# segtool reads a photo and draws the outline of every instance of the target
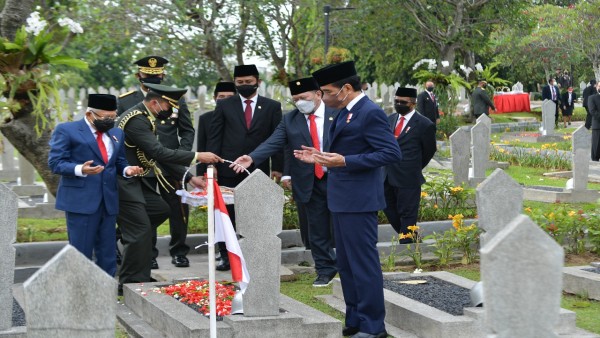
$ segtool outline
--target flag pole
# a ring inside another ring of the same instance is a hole
[[[210,312],[209,316],[210,320],[210,338],[217,338],[216,309],[215,273],[215,247],[214,214],[214,167],[210,164],[207,169],[207,190],[208,204],[207,208],[208,222],[208,255],[209,277],[209,306]]]

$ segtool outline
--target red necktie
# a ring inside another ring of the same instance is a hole
[[[250,129],[252,117],[252,105],[251,107],[252,100],[245,100],[246,105],[244,113],[246,122],[247,129]]]
[[[320,151],[320,146],[317,128],[315,120],[316,116],[314,114],[310,114],[309,116],[310,128],[310,133],[313,146],[316,150]],[[315,176],[320,179],[324,176],[324,172],[322,166],[318,164],[315,163]]]
[[[430,94],[433,101],[435,104],[435,96],[432,91]]]
[[[397,138],[398,138],[402,130],[405,118],[403,117],[405,116],[401,116],[400,119],[400,121],[397,126],[394,132],[394,136]]]
[[[106,148],[102,138],[103,133],[99,132],[96,132],[97,135],[96,140],[101,154],[105,164],[109,163],[108,162],[108,156]]]

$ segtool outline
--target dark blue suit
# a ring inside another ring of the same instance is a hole
[[[383,209],[392,227],[399,233],[408,233],[407,226],[416,225],[420,201],[421,185],[426,182],[421,171],[429,162],[436,151],[435,126],[428,118],[415,111],[404,127],[397,140],[402,153],[402,160],[386,166],[385,193],[387,207]],[[395,129],[399,116],[397,112],[388,117],[391,131]]]
[[[332,214],[338,266],[346,307],[346,326],[357,328],[362,332],[376,334],[385,330],[384,322],[385,312],[383,293],[383,280],[377,247],[378,230],[377,211],[386,208],[383,189],[383,166],[399,161],[402,157],[399,147],[391,131],[385,114],[382,109],[366,97],[362,97],[349,111],[345,107],[333,121],[329,133],[330,152],[345,156],[345,167],[329,168],[327,191],[329,208]]]
[[[548,84],[542,88],[542,100],[550,100],[554,102],[555,102],[556,106],[555,117],[555,124],[559,123],[558,122],[559,108],[559,103],[561,99],[560,95],[560,91],[558,87],[555,85],[553,85],[555,96],[553,100],[550,84]]]
[[[334,276],[337,272],[335,265],[335,254],[333,250],[333,239],[331,225],[331,217],[327,205],[327,174],[321,179],[316,178],[313,164],[307,164],[290,155],[285,157],[289,162],[289,169],[292,179],[294,199],[299,202],[306,212],[308,223],[308,236],[312,255],[315,262],[315,267],[319,275]],[[282,120],[270,137],[253,151],[249,155],[257,167],[271,156],[281,151],[287,146],[288,151],[300,149],[302,145],[313,146],[307,122],[307,117],[296,109],[284,115]],[[323,141],[322,151],[329,151],[328,131],[335,114],[333,109],[325,107],[323,123]]]
[[[48,161],[49,166],[53,173],[61,176],[56,198],[56,208],[66,212],[67,226],[69,242],[91,260],[93,251],[99,266],[113,277],[116,270],[116,260],[115,225],[119,207],[118,198],[117,176],[122,175],[125,168],[128,164],[125,158],[124,147],[124,135],[122,130],[114,128],[107,132],[112,144],[113,152],[106,165],[103,160],[95,136],[91,131],[84,118],[78,121],[59,124],[54,131],[50,143],[50,149]],[[75,167],[93,159],[95,165],[103,165],[104,169],[100,174],[81,177],[75,175]]]

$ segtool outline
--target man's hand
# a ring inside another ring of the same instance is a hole
[[[82,173],[86,175],[95,175],[100,173],[104,170],[104,166],[99,166],[101,165],[95,166],[90,166],[93,164],[93,160],[89,160],[84,163],[82,167]]]
[[[342,167],[346,166],[345,159],[342,155],[335,153],[323,152],[319,154],[314,154],[313,157],[315,159],[316,163],[328,168],[337,167]]]
[[[243,156],[238,157],[229,167],[237,173],[239,174],[249,167],[253,162],[252,158],[250,156],[246,155],[241,155]]]
[[[283,188],[287,190],[292,190],[292,183],[291,179],[286,179],[281,181]]]
[[[141,167],[137,166],[127,166],[125,170],[125,175],[128,176],[134,176],[141,175],[144,171],[145,170]]]
[[[206,181],[204,178],[204,177],[199,176],[195,176],[190,179],[189,183],[195,188],[205,189],[206,187]]]
[[[282,175],[283,176],[281,172],[276,171],[272,171],[270,177],[277,183],[279,183],[281,179]]]
[[[294,150],[294,156],[299,160],[306,163],[313,164],[315,163],[315,158],[312,156],[321,152],[312,147],[300,146],[303,148],[300,150]]]
[[[210,163],[223,162],[223,161],[220,157],[213,153],[209,152],[197,152],[196,154],[196,158],[198,162],[205,163]]]

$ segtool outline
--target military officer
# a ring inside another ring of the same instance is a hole
[[[161,144],[156,137],[156,120],[163,121],[169,118],[178,107],[178,101],[186,90],[155,84],[146,84],[148,91],[143,101],[122,114],[117,122],[117,126],[125,131],[125,155],[130,164],[144,168],[144,173],[138,177],[133,177],[127,180],[119,178],[119,201],[120,207],[117,221],[121,229],[124,248],[122,263],[118,272],[120,289],[123,283],[144,282],[151,281],[152,235],[156,227],[164,222],[171,212],[169,206],[157,192],[157,185],[164,189],[176,190],[165,177],[163,173],[168,173],[173,177],[183,177],[186,165],[191,165],[198,161],[205,163],[214,163],[220,161],[219,157],[211,153],[186,151],[179,149],[170,149]],[[202,177],[192,177],[188,179],[193,186],[205,187],[205,183]]]
[[[189,209],[186,204],[182,204],[179,196],[175,194],[173,190],[166,190],[159,186],[162,198],[169,204],[171,211],[169,217],[171,239],[170,244],[170,254],[172,258],[172,263],[177,267],[186,267],[190,265],[186,256],[190,248],[186,243]],[[157,123],[156,130],[160,143],[169,149],[192,150],[195,132],[191,121],[191,117],[184,98],[180,98],[178,102],[179,109],[173,111],[171,116]],[[120,95],[118,113],[119,115],[142,101],[148,90],[146,84],[160,84],[165,78],[165,66],[169,60],[159,56],[147,56],[135,62],[138,67],[137,77],[141,84],[140,89]],[[156,246],[156,232],[153,236],[153,246],[152,269],[159,269],[155,258],[159,255]],[[173,177],[165,172],[165,177],[171,185],[179,189],[181,177]]]

